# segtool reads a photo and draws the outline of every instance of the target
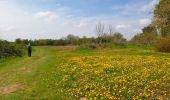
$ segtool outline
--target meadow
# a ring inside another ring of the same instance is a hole
[[[58,47],[52,46],[54,47],[34,47],[33,56],[31,59],[26,56],[17,58],[8,58],[4,60],[0,60],[0,98],[4,100],[57,100],[108,100],[129,99],[127,100],[136,99],[170,99],[170,53],[162,53],[156,52],[151,48],[129,47],[126,48],[116,47],[98,50],[81,47],[74,47],[70,46]]]

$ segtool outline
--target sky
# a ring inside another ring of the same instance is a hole
[[[136,34],[141,32],[142,28],[150,24],[153,18],[153,12],[155,5],[159,3],[159,0],[0,0],[0,39],[11,41],[13,41],[17,38],[26,39],[56,39],[65,37],[69,34],[78,35],[76,36],[96,37],[95,27],[100,21],[105,27],[105,32],[109,31],[107,26],[112,25],[114,32],[119,32],[123,34],[125,38],[130,39]]]

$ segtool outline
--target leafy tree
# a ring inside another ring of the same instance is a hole
[[[15,40],[15,43],[20,44],[22,43],[22,40],[19,38]]]
[[[143,32],[134,36],[131,41],[133,43],[139,45],[153,45],[155,42],[158,36],[157,31],[156,33],[156,28],[154,26],[150,25],[148,26],[143,28],[142,30]]]
[[[77,42],[79,39],[79,37],[71,34],[70,34],[66,37],[66,41],[67,40],[72,44],[77,44]]]
[[[113,34],[113,36],[115,39],[119,39],[119,40],[123,39],[123,35],[121,33],[117,32]]]
[[[21,40],[24,42],[22,43],[27,45],[29,42],[29,40],[27,39]]]
[[[170,34],[170,0],[160,0],[160,2],[156,7],[155,11],[154,12],[155,15],[153,23],[155,26],[156,27],[159,29],[160,29],[161,35],[163,37],[169,36]]]

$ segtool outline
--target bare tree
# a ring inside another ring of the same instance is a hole
[[[103,24],[100,22],[99,22],[97,26],[96,24],[96,33],[98,37],[102,37],[104,34],[104,28],[105,28]]]
[[[114,34],[114,30],[111,24],[110,23],[108,31],[110,37],[111,36]]]
[[[96,24],[96,33],[99,39],[99,43],[101,44],[102,42],[102,38],[104,35],[104,28],[105,28],[103,24],[100,22],[99,22],[97,26]]]

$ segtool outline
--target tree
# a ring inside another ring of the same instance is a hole
[[[104,32],[105,27],[104,26],[100,21],[97,26],[96,24],[96,33],[98,37],[99,41],[99,44],[103,43],[102,42],[102,37],[103,37],[105,33]]]
[[[15,43],[20,44],[22,43],[22,40],[19,38],[15,40]]]
[[[154,17],[153,25],[159,29],[162,37],[165,37],[170,36],[170,0],[160,0],[160,3],[157,5],[155,10],[154,13],[155,16]]]
[[[143,33],[146,33],[151,32],[157,34],[157,30],[156,27],[154,27],[151,23],[149,26],[145,27],[142,29]]]
[[[29,42],[29,40],[27,39],[21,40],[24,42],[22,43],[27,45]]]
[[[113,25],[109,25],[109,29],[108,30],[109,36],[111,36],[115,33],[114,32],[113,30],[115,29],[111,26]]]
[[[142,33],[138,34],[133,37],[131,41],[135,44],[140,45],[153,45],[156,41],[158,36],[157,31],[157,30],[151,23],[149,26],[145,27],[142,29]]]
[[[113,37],[116,39],[123,39],[123,35],[121,33],[117,32],[113,34]]]
[[[70,34],[66,37],[66,41],[67,40],[72,44],[77,44],[77,42],[79,39],[79,37],[71,34]]]
[[[113,38],[112,41],[114,44],[122,45],[123,44],[127,41],[126,40],[121,33],[117,32],[115,32],[112,37]]]

